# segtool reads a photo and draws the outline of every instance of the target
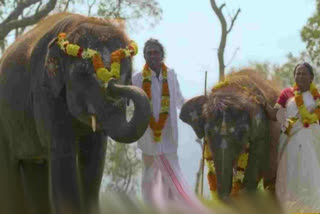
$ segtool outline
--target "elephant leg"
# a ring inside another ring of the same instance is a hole
[[[48,91],[44,88],[34,93],[34,112],[36,123],[37,131],[42,143],[48,146],[49,189],[49,193],[52,210],[52,212],[60,214],[65,213],[81,213],[81,197],[79,185],[79,177],[76,160],[76,142],[75,131],[73,127],[73,118],[69,112],[63,97],[55,97]]]
[[[25,194],[32,214],[41,214],[46,213],[50,214],[49,192],[48,177],[48,166],[46,161],[38,162],[25,160],[20,163],[21,170],[20,170],[23,181]]]
[[[79,148],[78,161],[83,193],[84,200],[88,211],[94,211],[94,213],[97,213],[99,208],[99,191],[104,169],[104,165],[106,152],[106,148],[107,142],[103,134],[99,132],[94,132],[96,133],[91,133],[85,136],[80,138],[79,144]]]
[[[267,118],[265,114],[262,109],[261,109],[252,120],[251,129],[251,134],[249,138],[250,147],[249,150],[249,157],[244,179],[244,183],[245,187],[248,192],[254,192],[256,191],[259,180],[262,173],[263,167],[267,161],[267,159],[269,152],[268,148],[269,136],[269,125],[267,121]]]
[[[50,147],[49,164],[50,186],[50,192],[54,213],[81,213],[81,197],[79,185],[79,176],[77,168],[76,159],[76,144],[73,136],[69,133],[71,135],[67,135],[68,129],[60,130],[61,127],[63,129],[64,125],[60,125],[56,124],[58,125],[53,129],[59,129],[59,131],[55,133],[52,141]]]
[[[256,138],[250,141],[249,157],[248,162],[247,168],[245,173],[244,182],[245,187],[247,191],[251,192],[255,192],[257,188],[261,173],[263,169],[264,163],[266,161],[265,158],[268,153],[268,149],[266,145],[266,140],[268,137],[264,135],[261,136],[263,137]]]
[[[4,138],[3,131],[0,134],[0,170],[1,168],[0,175],[0,213],[10,214],[25,213],[25,214],[30,213],[26,203],[24,195],[23,187],[19,170],[19,163],[16,159],[15,161],[11,152],[8,145],[9,145],[8,141]],[[0,129],[3,130],[0,126]]]

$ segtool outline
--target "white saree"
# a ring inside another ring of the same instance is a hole
[[[283,133],[280,138],[279,155],[279,161],[276,184],[276,195],[286,211],[297,213],[310,213],[320,212],[320,124],[311,124],[308,128],[304,127],[300,118],[292,127],[288,135]],[[288,100],[286,107],[286,118],[300,117],[294,98],[294,96]],[[303,95],[304,103],[309,112],[313,112],[316,106],[315,102],[310,92],[304,92]]]

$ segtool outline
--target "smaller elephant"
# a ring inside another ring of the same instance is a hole
[[[216,176],[216,186],[219,199],[228,199],[232,190],[234,173],[238,170],[237,164],[241,155],[247,152],[248,156],[243,180],[240,187],[250,192],[255,191],[261,178],[264,178],[264,185],[269,188],[273,187],[276,174],[276,162],[278,134],[280,130],[279,126],[274,126],[274,123],[269,120],[263,107],[257,100],[257,96],[260,96],[272,105],[275,103],[279,90],[271,83],[259,76],[256,72],[249,70],[244,70],[239,72],[233,73],[227,76],[225,81],[216,85],[208,96],[197,96],[187,101],[181,109],[180,119],[190,125],[199,139],[205,137],[213,160]],[[271,132],[277,134],[271,136]]]

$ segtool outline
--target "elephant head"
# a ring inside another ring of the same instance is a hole
[[[182,108],[180,115],[181,120],[191,125],[199,138],[206,136],[215,166],[217,177],[217,186],[218,196],[223,199],[228,198],[231,191],[232,185],[233,172],[238,158],[244,150],[250,134],[251,119],[249,114],[245,108],[247,101],[242,97],[233,93],[221,93],[217,92],[209,95],[207,98],[203,96],[196,97],[186,102]]]
[[[110,70],[111,64],[111,54],[115,51],[121,48],[126,48],[129,41],[122,30],[117,26],[107,21],[94,19],[71,16],[63,19],[54,26],[39,42],[39,47],[43,43],[48,43],[48,38],[51,38],[47,49],[44,63],[45,71],[41,81],[43,86],[49,88],[55,97],[60,96],[64,98],[70,113],[80,121],[88,125],[95,124],[96,120],[96,128],[117,141],[125,143],[130,143],[135,141],[141,137],[148,125],[150,112],[150,107],[148,99],[144,92],[140,89],[134,86],[128,86],[131,82],[132,66],[131,57],[123,58],[120,62],[120,78],[116,79],[112,79],[108,82],[108,86],[104,88],[102,83],[97,77],[92,60],[81,57],[71,56],[67,54],[58,46],[56,36],[61,32],[65,32],[67,36],[66,40],[71,43],[79,46],[84,49],[90,48],[100,53],[101,58],[106,69]],[[134,111],[131,120],[127,122],[126,115],[126,102],[131,99],[134,104]],[[33,58],[44,53],[38,53],[35,49]]]

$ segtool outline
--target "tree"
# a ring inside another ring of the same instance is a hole
[[[108,139],[108,144],[107,148],[106,161],[104,173],[105,175],[104,182],[102,190],[105,192],[111,191],[124,193],[129,194],[135,194],[138,184],[138,176],[140,173],[142,167],[141,160],[138,156],[137,148],[136,144],[132,144],[128,145],[113,141],[112,139]],[[127,108],[127,119],[130,119],[133,115],[134,107],[131,101],[130,104]]]
[[[291,52],[287,56],[287,62],[278,67],[280,68],[276,69],[275,70],[275,74],[274,72],[273,78],[281,82],[282,87],[289,87],[293,85],[295,81],[294,82],[294,77],[293,73],[294,69],[297,64],[305,61],[306,62],[310,62],[311,60],[309,55],[305,52],[301,52],[298,56],[294,56]],[[320,75],[318,72],[314,72],[314,82],[318,85],[319,85]],[[313,66],[315,71],[316,69],[317,71],[317,66]]]
[[[155,0],[108,0],[108,4],[103,1],[102,0],[98,6],[97,15],[104,18],[119,18],[133,23],[136,28],[137,24],[136,20],[142,19],[146,22],[149,22],[150,25],[153,26],[160,20],[162,15],[162,11],[157,1]],[[154,19],[150,19],[151,16]]]
[[[36,24],[41,19],[47,16],[51,11],[69,11],[67,12],[79,11],[79,8],[87,8],[87,14],[83,14],[86,15],[99,16],[103,18],[116,18],[131,22],[135,20],[135,24],[139,20],[144,19],[148,21],[152,27],[162,18],[162,11],[156,0],[110,0],[106,2],[105,0],[85,0],[87,1],[80,0],[0,0],[0,47],[3,52],[7,45],[24,32],[27,27]],[[8,35],[12,32],[15,32],[15,38],[8,39]]]
[[[227,35],[230,33],[239,14],[241,10],[239,8],[236,13],[231,19],[231,23],[229,27],[227,27],[227,23],[225,18],[222,12],[223,7],[227,6],[224,4],[222,4],[219,8],[217,5],[215,1],[216,0],[210,0],[211,5],[213,10],[218,17],[219,20],[221,24],[221,37],[220,44],[218,50],[219,71],[219,81],[223,81],[225,72],[224,53],[227,39]]]
[[[318,67],[320,64],[320,0],[317,0],[317,9],[314,15],[308,19],[307,23],[303,28],[301,32],[301,36],[302,40],[306,43],[306,47],[309,55],[310,55],[312,62],[316,64]]]
[[[109,139],[107,149],[107,158],[105,166],[105,182],[104,186],[103,191],[109,191],[122,192],[130,194],[134,194],[138,185],[137,180],[138,175],[141,169],[141,161],[137,154],[137,149],[135,144],[131,145],[127,145],[118,143],[113,141],[114,140]]]
[[[6,38],[11,31],[16,30],[16,37],[23,32],[26,27],[36,24],[39,20],[48,15],[56,6],[57,0],[49,0],[45,5],[43,0],[3,0],[0,4],[0,18],[1,22],[0,25],[0,46],[3,52],[7,44],[7,40]]]
[[[286,62],[280,65],[276,64],[273,64],[269,62],[250,62],[248,67],[250,67],[262,74],[269,79],[274,81],[277,82],[280,87],[283,88],[289,87],[293,85],[295,81],[294,82],[294,77],[293,72],[296,65],[301,62],[306,61],[310,61],[310,56],[306,53],[305,52],[301,52],[298,56],[294,56],[292,53],[288,53]],[[316,72],[313,73],[315,74],[314,81],[317,85],[318,84],[320,79],[320,75]],[[241,68],[232,68],[231,71],[236,71],[240,69]]]

